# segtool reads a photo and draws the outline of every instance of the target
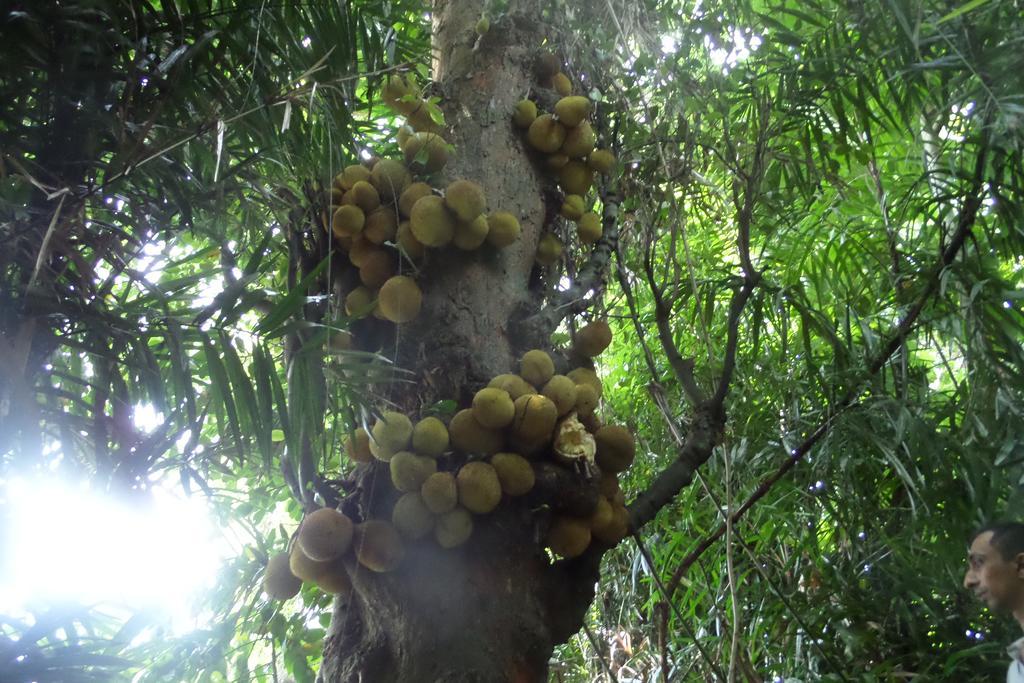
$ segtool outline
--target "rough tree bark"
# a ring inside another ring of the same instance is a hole
[[[437,1],[434,16],[434,78],[455,152],[444,171],[445,181],[468,177],[483,186],[491,210],[509,210],[518,216],[524,232],[517,244],[500,251],[461,252],[450,248],[430,253],[418,276],[425,299],[418,319],[400,328],[390,350],[398,366],[414,371],[416,382],[399,386],[389,398],[411,416],[440,399],[454,399],[466,406],[473,393],[498,373],[515,372],[517,359],[527,349],[548,346],[524,320],[538,313],[550,284],[535,268],[533,256],[546,219],[559,208],[544,196],[548,184],[509,120],[513,105],[535,86],[532,69],[540,35],[539,12],[518,11],[497,21],[479,42],[473,28],[485,8],[480,0]],[[325,650],[320,679],[331,682],[531,682],[547,680],[547,665],[554,646],[575,634],[593,597],[602,548],[596,545],[576,560],[550,563],[542,547],[535,498],[517,505],[502,505],[495,513],[478,519],[470,542],[454,550],[444,550],[431,543],[410,544],[400,569],[380,575],[351,565],[354,593],[337,603]],[[356,498],[359,514],[387,517],[388,466],[375,463],[360,475]]]

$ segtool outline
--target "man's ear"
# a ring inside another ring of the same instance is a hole
[[[1015,558],[1014,558],[1017,569],[1017,575],[1019,579],[1024,579],[1024,552],[1017,554]]]

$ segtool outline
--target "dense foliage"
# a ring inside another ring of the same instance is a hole
[[[979,610],[959,588],[965,536],[973,525],[1019,508],[1024,471],[1022,347],[1024,9],[1016,2],[902,0],[876,5],[802,0],[609,3],[583,14],[570,3],[546,8],[550,42],[564,51],[573,74],[599,102],[600,132],[621,160],[623,211],[618,258],[600,295],[617,336],[601,362],[607,414],[635,429],[642,447],[625,489],[639,493],[674,458],[688,427],[694,395],[713,392],[724,371],[732,374],[725,442],[673,504],[605,560],[602,592],[582,633],[559,651],[559,680],[593,680],[609,672],[623,680],[897,679],[988,680],[999,674],[1008,625]],[[421,3],[96,2],[14,2],[0,18],[0,162],[0,358],[0,475],[53,470],[123,495],[168,481],[210,501],[217,517],[246,537],[246,549],[225,566],[205,604],[210,629],[167,639],[141,617],[124,624],[73,606],[0,625],[0,665],[28,680],[109,680],[115,670],[147,680],[312,680],[329,615],[327,600],[310,589],[299,606],[281,609],[261,595],[257,581],[268,553],[283,546],[298,509],[293,494],[312,474],[330,479],[347,467],[338,444],[382,361],[359,355],[332,356],[325,392],[298,390],[309,367],[327,362],[321,351],[286,369],[281,346],[310,302],[296,261],[303,237],[295,231],[335,171],[359,158],[356,140],[377,139],[376,153],[394,150],[389,114],[376,103],[380,73],[407,63],[429,76],[429,20]],[[132,408],[152,405],[163,423],[147,434],[132,423]],[[308,460],[294,458],[303,429],[322,434]],[[754,495],[757,501],[722,529],[724,519]],[[520,6],[488,5],[493,21]]]

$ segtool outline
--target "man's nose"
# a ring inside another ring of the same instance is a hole
[[[969,570],[965,573],[963,584],[964,587],[970,589],[978,583],[973,571]]]

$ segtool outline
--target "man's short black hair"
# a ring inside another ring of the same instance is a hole
[[[997,549],[1004,560],[1009,561],[1024,551],[1024,523],[1018,522],[998,522],[983,526],[975,531],[970,540],[972,542],[979,536],[987,532],[992,532],[991,545]]]

